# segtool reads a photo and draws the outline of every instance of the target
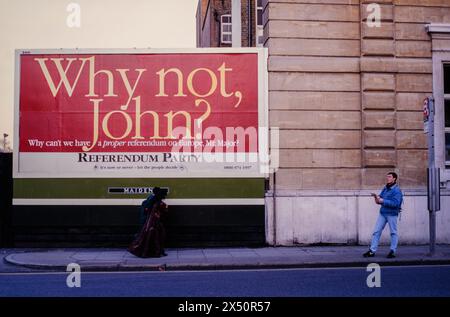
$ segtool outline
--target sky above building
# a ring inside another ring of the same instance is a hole
[[[56,0],[0,0],[0,138],[6,133],[12,146],[14,127],[14,50],[19,49],[95,48],[190,48],[195,47],[195,17],[198,0],[78,0],[74,1]]]

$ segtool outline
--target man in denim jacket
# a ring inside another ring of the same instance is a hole
[[[381,205],[380,212],[375,227],[370,247],[368,251],[362,255],[365,257],[373,257],[376,253],[380,237],[387,222],[389,224],[391,239],[390,251],[387,257],[394,259],[398,243],[397,224],[398,215],[400,211],[403,199],[403,195],[397,183],[398,175],[394,172],[389,172],[386,176],[386,184],[385,186],[379,195],[373,194],[376,203]]]

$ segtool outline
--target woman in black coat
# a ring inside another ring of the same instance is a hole
[[[164,190],[160,190],[155,193],[155,201],[144,225],[134,241],[129,245],[128,251],[138,257],[144,258],[151,257],[159,257],[167,255],[164,249],[164,243],[166,236],[166,232],[161,219],[168,211],[167,205],[162,200],[166,197],[166,192]]]

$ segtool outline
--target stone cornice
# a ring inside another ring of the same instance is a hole
[[[447,33],[450,37],[450,24],[428,24],[425,26],[428,33]]]

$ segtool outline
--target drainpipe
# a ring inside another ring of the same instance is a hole
[[[213,15],[215,23],[217,38],[217,47],[221,47],[221,29],[220,18],[219,18],[217,10],[214,10],[214,14]],[[211,42],[210,45],[211,47]]]
[[[242,46],[241,39],[241,34],[242,30],[241,23],[241,15],[242,13],[241,0],[232,0],[232,47],[240,47]]]
[[[251,12],[251,1],[253,0],[247,0],[247,4],[248,18],[248,34],[247,38],[248,42],[248,47],[252,47],[252,29]],[[255,18],[256,20],[256,17]]]
[[[277,233],[276,226],[277,225],[276,218],[276,177],[276,173],[274,170],[273,177],[273,243],[275,247],[277,244],[277,236],[276,231]]]

